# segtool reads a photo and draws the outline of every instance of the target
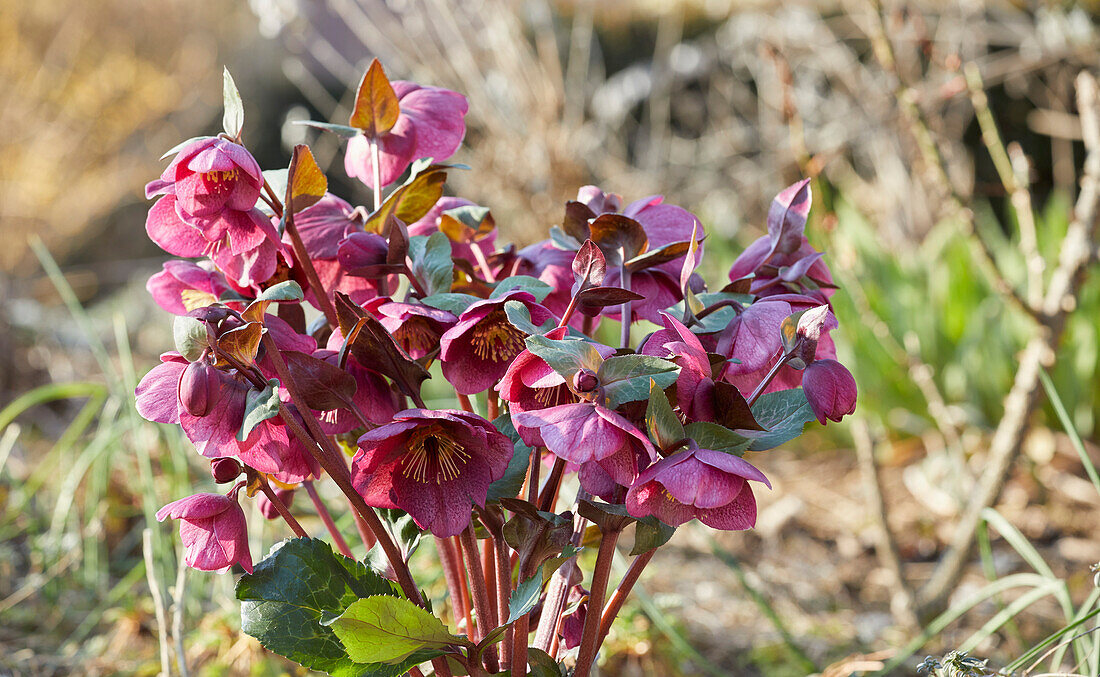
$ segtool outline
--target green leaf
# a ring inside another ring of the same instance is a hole
[[[677,379],[677,366],[669,361],[646,355],[631,354],[610,357],[603,362],[597,374],[608,401],[608,407],[614,409],[627,402],[649,399],[651,379],[662,389],[668,388]]]
[[[489,485],[486,499],[486,503],[494,503],[503,498],[512,498],[517,496],[521,490],[528,471],[532,451],[530,447],[525,444],[516,431],[509,414],[503,414],[493,420],[494,426],[503,434],[511,440],[514,446],[513,456],[508,465],[503,476]]]
[[[769,430],[754,438],[748,449],[755,451],[762,451],[771,449],[801,435],[805,424],[816,419],[802,388],[798,388],[763,394],[752,407],[752,411],[758,423]]]
[[[223,100],[224,104],[223,121],[223,129],[225,133],[234,139],[238,138],[243,127],[244,117],[243,103],[240,94],[230,73],[227,68],[223,67]]]
[[[256,298],[257,301],[301,301],[304,297],[303,291],[299,283],[293,280],[286,280],[270,287],[262,291]]]
[[[633,548],[629,554],[633,556],[639,555],[661,546],[668,542],[675,532],[675,527],[665,524],[651,515],[637,521],[635,529],[635,540]]]
[[[437,231],[430,236],[415,236],[410,238],[408,255],[412,263],[412,272],[423,284],[427,294],[432,295],[450,292],[454,277],[451,245],[446,235]]]
[[[569,382],[575,373],[581,369],[598,370],[604,361],[592,343],[586,340],[568,339],[554,340],[538,334],[528,336],[525,342],[529,351],[544,360],[551,368]]]
[[[510,596],[508,605],[509,615],[506,624],[512,623],[532,610],[540,600],[543,578],[537,570],[535,575],[517,585],[516,589]]]
[[[549,230],[550,238],[555,247],[568,251],[578,251],[583,243],[574,237],[568,234],[560,226],[552,226]]]
[[[186,360],[193,362],[200,359],[204,350],[209,344],[209,339],[205,323],[195,318],[186,316],[175,316],[173,326],[173,337],[176,349]]]
[[[348,139],[355,137],[361,133],[360,129],[350,126],[323,122],[308,120],[295,120],[292,124],[304,125],[327,131],[334,133],[343,138]]]
[[[685,429],[688,436],[692,438],[701,448],[741,455],[754,441],[716,423],[699,421],[688,424]]]
[[[545,320],[541,326],[534,325],[530,315],[529,309],[522,302],[515,300],[507,300],[504,305],[504,309],[509,322],[518,329],[530,335],[542,334],[547,332],[555,326],[555,320],[551,317]]]
[[[676,415],[663,390],[659,388],[654,380],[650,379],[649,399],[646,414],[646,427],[650,437],[661,450],[668,450],[680,443],[686,436],[684,427]]]
[[[333,631],[320,623],[322,617],[335,617],[344,612],[355,600],[373,595],[400,595],[397,586],[359,562],[333,553],[328,544],[318,539],[298,538],[276,545],[265,559],[257,564],[253,573],[242,576],[236,587],[236,598],[241,600],[242,630],[260,641],[263,646],[308,668],[326,672],[339,677],[359,677],[363,675],[378,677],[395,677],[407,670],[409,666],[365,665],[352,660]]]
[[[556,661],[548,654],[540,649],[531,646],[528,650],[528,660],[529,668],[528,677],[562,677],[562,672],[560,667]]]
[[[473,295],[462,293],[449,293],[437,293],[421,299],[421,303],[432,307],[450,312],[456,316],[460,316],[469,306],[481,300]]]
[[[237,441],[245,441],[254,428],[263,421],[278,415],[280,402],[278,392],[279,383],[277,379],[271,379],[263,390],[249,389],[246,395],[245,412],[242,423],[237,435]]]
[[[403,598],[383,594],[360,599],[352,603],[339,617],[321,623],[329,626],[340,639],[352,660],[362,663],[397,663],[423,649],[432,649],[433,657],[446,653],[445,647],[455,644],[468,644],[468,640],[451,634],[439,619],[424,609]]]
[[[499,298],[515,290],[525,291],[531,294],[540,304],[552,290],[552,286],[532,276],[520,275],[514,275],[499,281],[490,295],[490,299]]]

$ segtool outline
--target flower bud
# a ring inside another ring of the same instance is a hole
[[[797,323],[796,334],[797,339],[795,355],[787,364],[796,369],[803,369],[816,359],[817,347],[823,330],[828,331],[837,326],[836,320],[829,310],[828,305],[822,305],[803,312]]]
[[[242,465],[235,459],[231,458],[218,458],[211,461],[211,474],[215,482],[219,484],[225,484],[233,481],[239,476],[243,469]]]
[[[355,232],[344,239],[339,246],[337,257],[342,268],[352,274],[370,267],[385,264],[387,259],[388,245],[385,238],[375,233]]]
[[[593,391],[599,386],[599,382],[598,378],[594,372],[588,369],[582,369],[573,375],[573,386],[576,391],[580,393],[585,393]]]
[[[820,423],[825,424],[827,419],[838,423],[844,416],[854,412],[857,398],[857,389],[855,381],[849,370],[838,362],[831,359],[815,360],[803,372],[802,384],[805,394],[813,412]]]
[[[179,401],[191,415],[200,417],[208,414],[216,405],[220,397],[221,379],[221,373],[207,362],[202,360],[188,364],[181,377],[179,385]]]

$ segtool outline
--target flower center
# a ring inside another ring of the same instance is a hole
[[[438,344],[438,335],[433,330],[428,320],[422,317],[414,316],[407,320],[394,332],[393,337],[404,350],[411,356],[427,353]]]
[[[218,170],[209,172],[202,174],[204,186],[208,189],[211,194],[220,195],[230,192],[240,176],[240,170],[236,168],[223,171]]]
[[[444,435],[436,425],[431,425],[412,431],[408,439],[408,451],[402,462],[402,476],[417,482],[425,482],[432,481],[437,484],[457,478],[471,455],[454,440]]]
[[[546,408],[576,401],[576,399],[568,388],[563,385],[560,385],[547,388],[534,388],[534,399]]]
[[[476,356],[484,360],[490,360],[496,362],[503,362],[511,359],[525,348],[524,334],[509,322],[503,309],[498,308],[489,313],[473,330],[471,342]]]

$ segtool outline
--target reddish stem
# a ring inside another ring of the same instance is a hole
[[[750,407],[756,402],[779,372],[780,368],[794,355],[793,351],[783,355],[773,366],[755,389],[748,399],[747,402]]]
[[[464,552],[468,568],[473,602],[477,618],[477,632],[473,638],[475,642],[480,642],[487,634],[491,630],[498,626],[495,606],[490,599],[486,585],[480,555],[473,532],[473,528],[471,524],[459,534],[458,538]],[[496,672],[497,654],[495,647],[488,647],[484,652],[484,658],[490,672]]]
[[[354,556],[344,538],[337,528],[333,519],[317,492],[312,481],[307,480],[303,483],[306,491],[317,512],[340,552],[345,556],[354,560]]]
[[[339,326],[336,312],[331,300],[320,279],[314,267],[295,224],[293,212],[287,211],[285,218],[285,225],[286,231],[290,238],[297,262],[301,265],[311,288],[318,303],[330,326],[335,327]]]
[[[305,538],[309,536],[291,513],[285,504],[269,485],[267,479],[261,476],[257,473],[260,488],[286,523],[290,526],[295,535],[301,538]]]
[[[599,644],[599,632],[601,621],[599,610],[602,609],[616,548],[616,544],[621,530],[616,529],[603,534],[601,540],[593,574],[587,613],[584,624],[574,677],[588,677],[594,664]]]
[[[456,623],[467,614],[466,606],[463,602],[462,586],[460,582],[461,572],[458,566],[455,555],[450,546],[451,542],[447,539],[435,537],[436,550],[442,567],[449,594],[453,617]]]
[[[280,403],[280,415],[292,432],[312,454],[349,500],[353,508],[362,518],[384,551],[396,575],[398,582],[408,599],[419,606],[424,606],[423,601],[402,554],[385,529],[378,516],[351,484],[350,475],[339,453],[306,406],[295,381],[285,363],[277,346],[269,335],[265,334],[262,340],[282,385],[286,387],[309,429],[309,433],[302,429],[296,418]]]
[[[539,495],[538,508],[544,512],[548,512],[552,511],[559,491],[562,477],[566,463],[564,459],[557,458],[541,494]]]
[[[466,574],[467,570],[464,557],[461,546],[457,543],[457,536],[447,540],[448,546],[458,562],[458,566],[461,597],[466,626],[466,632],[467,636],[473,639],[475,630],[471,612],[472,608],[470,592],[468,587]]]
[[[656,547],[634,558],[624,576],[603,610],[600,620],[600,631],[597,643],[597,649],[601,646],[627,597],[638,580],[643,570],[656,553]],[[589,613],[593,613],[593,607],[589,604]]]

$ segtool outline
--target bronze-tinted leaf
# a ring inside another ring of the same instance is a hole
[[[714,410],[717,423],[728,428],[736,430],[756,430],[760,431],[768,430],[757,422],[745,398],[736,387],[723,381],[719,381],[714,383]]]
[[[441,214],[439,228],[451,241],[469,244],[483,239],[493,232],[495,228],[495,222],[488,208],[472,205],[465,205],[445,211]]]
[[[577,201],[568,201],[566,205],[562,228],[565,233],[573,237],[580,243],[590,238],[589,222],[596,218],[596,214],[585,204]]]
[[[726,285],[720,290],[722,293],[745,294],[749,294],[751,289],[751,284],[754,277],[750,275],[731,282]]]
[[[317,410],[330,410],[347,406],[356,392],[357,386],[355,379],[352,375],[335,365],[325,361],[297,351],[285,351],[282,355],[307,407]]]
[[[262,325],[258,322],[249,322],[244,325],[226,332],[218,338],[218,349],[227,354],[238,362],[245,365],[251,364],[256,358],[262,336]]]
[[[392,214],[387,217],[385,229],[383,234],[388,240],[387,264],[398,265],[403,267],[409,250],[409,234],[405,223]]]
[[[608,264],[615,266],[634,258],[646,251],[648,244],[648,239],[642,226],[635,220],[619,214],[607,214],[599,215],[589,226],[591,233],[590,237],[603,253]]]
[[[288,179],[285,206],[290,212],[297,213],[315,204],[323,198],[327,190],[327,179],[317,163],[309,147],[303,144],[298,144],[294,148],[288,172]]]
[[[603,307],[620,305],[628,301],[637,301],[644,300],[644,296],[635,292],[617,287],[607,287],[601,286],[585,289],[577,294],[578,304],[577,309],[587,316],[597,316]]]
[[[636,272],[674,260],[684,255],[692,244],[688,241],[671,243],[636,256],[626,262],[626,267],[632,272]]]
[[[400,114],[399,101],[379,61],[374,58],[358,87],[354,109],[349,119],[349,125],[362,130],[369,137],[374,138],[389,131],[396,123]]]
[[[406,224],[417,221],[429,212],[442,195],[449,165],[441,164],[433,164],[428,166],[393,191],[378,209],[367,218],[364,228],[368,232],[382,233],[386,230],[387,219],[391,216],[395,216]]]
[[[601,250],[591,239],[586,239],[573,260],[572,267],[575,283],[579,285],[578,289],[583,289],[591,287],[596,287],[602,284],[606,273],[606,260]]]
[[[341,352],[340,364],[344,363],[348,354],[354,355],[360,364],[392,379],[404,393],[415,399],[419,397],[420,385],[430,376],[423,366],[411,358],[393,339],[391,335],[380,322],[357,305],[346,294],[335,292],[338,322],[345,337],[345,345]]]

